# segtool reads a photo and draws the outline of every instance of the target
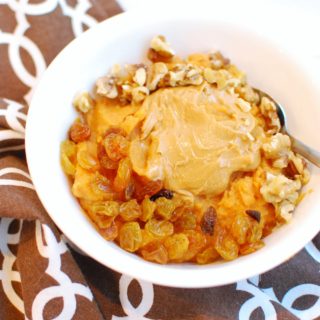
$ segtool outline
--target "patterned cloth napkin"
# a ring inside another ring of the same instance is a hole
[[[216,319],[320,319],[320,283],[319,279],[320,261],[320,234],[291,260],[267,273],[223,287],[193,290],[187,290],[161,287],[122,275],[110,270],[88,257],[72,249],[63,235],[56,229],[38,199],[28,173],[24,152],[24,130],[28,105],[34,88],[41,74],[56,55],[70,40],[98,22],[119,12],[120,8],[114,0],[45,0],[41,1],[15,0],[0,0],[0,98],[0,131],[0,217],[0,313],[0,319],[32,319],[36,320],[47,319],[110,319],[114,320],[127,319],[195,319],[199,320]]]

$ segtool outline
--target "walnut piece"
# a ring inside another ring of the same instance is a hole
[[[266,158],[269,159],[277,159],[282,158],[287,156],[287,158],[291,148],[291,141],[288,135],[283,134],[281,133],[277,133],[269,138],[262,146],[262,151],[263,149]]]
[[[173,50],[170,46],[168,42],[166,42],[166,38],[164,36],[158,35],[152,39],[150,45],[151,49],[155,50],[161,56],[169,58],[174,56],[175,54]]]
[[[93,106],[93,101],[88,92],[84,92],[79,94],[78,94],[75,98],[73,102],[74,107],[79,111],[83,113],[87,113]]]
[[[107,76],[99,78],[96,82],[96,91],[98,95],[104,96],[108,98],[113,99],[117,97],[118,95],[118,91],[115,82],[115,78],[108,76]]]
[[[276,107],[273,101],[272,101],[268,98],[264,96],[261,99],[260,106],[260,110],[262,114],[268,121],[267,125],[269,129],[268,133],[272,134],[276,133],[280,131],[281,127],[280,121],[278,117]]]

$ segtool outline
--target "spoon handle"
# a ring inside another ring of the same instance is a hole
[[[293,151],[299,154],[305,158],[318,167],[320,167],[320,152],[306,145],[302,142],[295,138],[290,135],[290,136],[292,143],[292,147]]]

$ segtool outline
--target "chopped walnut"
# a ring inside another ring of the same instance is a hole
[[[217,84],[218,89],[221,90],[225,88],[228,84],[228,82],[231,78],[229,72],[225,70],[219,70],[219,71],[208,68],[205,68],[203,74],[206,81],[211,84]]]
[[[260,105],[260,109],[263,116],[267,118],[269,120],[267,124],[269,128],[268,133],[272,134],[280,131],[281,127],[280,121],[277,114],[277,110],[275,105],[273,101],[272,101],[268,98],[264,96],[261,99]]]
[[[241,98],[237,98],[235,103],[236,103],[237,106],[244,112],[249,112],[251,109],[251,105],[250,103],[246,101]]]
[[[117,78],[122,78],[123,76],[123,69],[121,65],[119,64],[114,64],[111,69],[110,74],[111,72],[112,77]]]
[[[284,170],[285,175],[289,177],[290,178],[296,178],[300,180],[303,185],[305,185],[310,179],[310,173],[308,169],[307,168],[307,164],[305,160],[300,156],[291,152],[291,153],[288,165]]]
[[[261,187],[260,191],[263,197],[267,202],[272,203],[279,203],[285,200],[289,201],[294,204],[298,198],[298,192],[301,188],[301,182],[298,180],[292,180],[288,178],[281,174],[276,176],[270,173],[267,173],[267,177],[266,181],[262,187]]]
[[[79,111],[83,113],[87,113],[93,106],[93,101],[88,92],[84,92],[76,96],[73,102],[74,107]]]
[[[131,101],[132,99],[132,92],[133,88],[132,86],[128,84],[125,84],[121,86],[122,90],[122,98],[127,99],[125,100]]]
[[[168,68],[166,64],[162,62],[156,62],[158,63],[154,63],[151,67],[148,75],[147,86],[150,91],[152,91],[156,89],[159,83],[165,76],[168,72]]]
[[[262,151],[263,149],[266,158],[269,159],[277,159],[285,157],[288,157],[291,147],[291,141],[288,135],[282,134],[283,133],[278,133],[268,138],[268,140],[262,146]]]
[[[198,68],[190,64],[189,63],[186,67],[185,76],[181,84],[184,85],[200,85],[203,81],[203,79],[200,68]]]
[[[295,206],[291,202],[284,200],[286,201],[283,201],[276,206],[277,213],[286,221],[290,221],[292,217],[292,213],[294,210]]]
[[[150,45],[151,49],[155,50],[158,54],[164,57],[173,57],[175,53],[168,43],[165,38],[165,37],[160,35],[155,37],[151,40],[151,41]]]
[[[211,62],[211,66],[212,68],[217,70],[222,68],[230,63],[230,60],[226,58],[218,51],[213,53],[212,52],[209,56],[210,62]]]
[[[104,96],[108,98],[113,99],[117,97],[118,95],[118,91],[115,82],[115,78],[113,77],[107,76],[99,78],[96,82],[96,91],[98,95]]]
[[[258,103],[259,99],[259,97],[258,93],[253,90],[249,85],[242,85],[244,86],[240,86],[235,90],[237,90],[236,92],[240,94],[240,97],[247,101],[251,103]]]
[[[184,79],[186,75],[186,65],[182,64],[178,64],[174,66],[174,67],[168,74],[168,82],[169,86],[174,87],[180,84]]]
[[[149,95],[149,91],[147,87],[140,86],[132,89],[132,97],[133,101],[137,103],[141,102]]]
[[[145,83],[147,78],[147,74],[145,68],[143,67],[139,67],[136,71],[134,76],[133,79],[139,86],[143,86]]]

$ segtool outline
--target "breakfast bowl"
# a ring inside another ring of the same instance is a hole
[[[56,58],[49,67],[36,88],[29,110],[26,132],[26,150],[29,169],[37,194],[51,218],[66,237],[86,254],[102,264],[112,269],[139,279],[166,286],[189,288],[211,287],[232,283],[270,270],[291,257],[300,250],[319,232],[320,218],[319,212],[320,180],[319,170],[309,164],[311,175],[309,183],[304,188],[305,197],[294,211],[292,219],[275,230],[264,239],[265,246],[251,254],[242,256],[232,261],[218,261],[210,264],[176,263],[161,265],[146,261],[134,254],[122,250],[117,244],[105,240],[97,231],[93,224],[83,212],[76,198],[72,195],[69,181],[62,170],[60,162],[60,142],[66,139],[68,130],[77,115],[72,103],[76,94],[82,91],[91,91],[97,78],[103,76],[114,64],[139,63],[146,60],[145,53],[152,38],[157,34],[165,35],[180,57],[197,52],[208,52],[214,49],[219,50],[247,74],[249,84],[268,93],[285,107],[290,132],[308,144],[319,149],[320,145],[314,134],[317,128],[316,119],[320,119],[320,110],[317,104],[320,92],[307,69],[295,56],[269,37],[242,25],[241,21],[225,21],[205,14],[156,16],[155,14],[124,13],[100,23],[70,43]]]

